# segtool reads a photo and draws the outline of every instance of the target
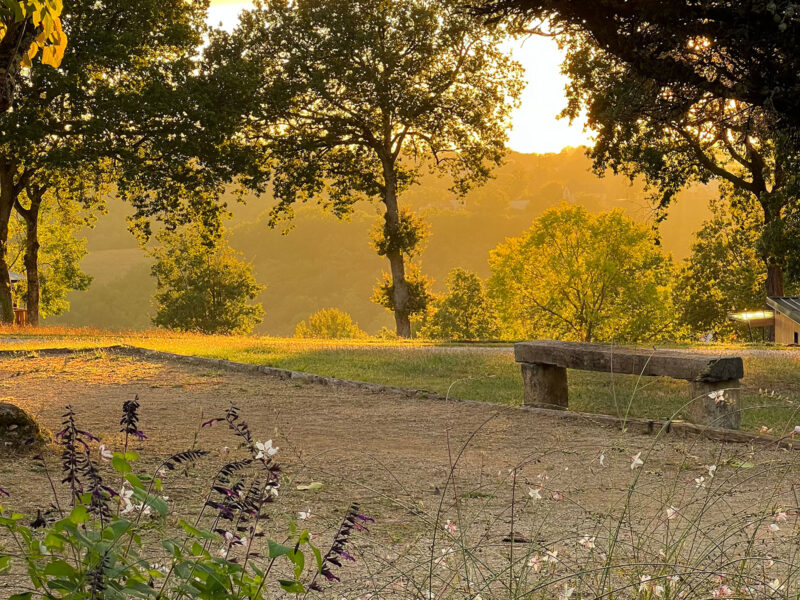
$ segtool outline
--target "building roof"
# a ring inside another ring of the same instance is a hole
[[[777,311],[787,316],[796,322],[800,324],[800,297],[767,297],[767,305]]]
[[[11,271],[9,271],[10,279],[11,283],[16,282],[22,281],[25,279],[21,274]]]

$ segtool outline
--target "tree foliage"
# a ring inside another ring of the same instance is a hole
[[[745,207],[738,205],[731,207],[729,203],[721,200],[713,203],[713,217],[704,223],[701,229],[696,233],[691,254],[684,262],[679,271],[674,293],[675,303],[680,324],[687,328],[692,337],[709,332],[725,337],[735,333],[741,333],[742,327],[727,319],[730,312],[756,310],[764,307],[763,283],[767,276],[765,266],[756,249],[759,237],[760,207],[754,202]],[[789,278],[789,289],[797,288]]]
[[[366,333],[359,328],[348,313],[335,308],[328,308],[316,312],[296,325],[295,337],[302,338],[347,339],[366,337]]]
[[[224,237],[215,238],[209,241],[208,236],[196,225],[177,231],[166,230],[157,236],[161,244],[151,252],[155,260],[151,271],[157,282],[157,289],[154,299],[156,313],[152,320],[154,324],[165,328],[213,334],[249,333],[263,317],[263,306],[251,302],[263,288],[254,278],[251,265],[243,261],[240,254],[231,249]]]
[[[500,331],[498,316],[485,291],[483,283],[478,275],[457,267],[449,273],[447,279],[447,293],[434,301],[432,314],[426,321],[420,333],[422,337],[439,339],[482,340],[496,338]]]
[[[415,283],[407,278],[405,256],[401,249],[407,247],[398,198],[428,167],[451,176],[453,192],[460,194],[485,180],[504,155],[508,118],[520,90],[520,68],[499,48],[503,33],[499,28],[486,28],[466,14],[458,1],[422,0],[299,0],[262,0],[253,11],[244,12],[233,42],[247,66],[243,70],[261,72],[261,84],[254,90],[246,136],[251,148],[271,159],[271,184],[278,201],[272,212],[274,220],[291,216],[294,202],[315,198],[343,217],[359,199],[376,200],[384,205],[384,248],[391,267],[391,284],[383,288],[393,296],[381,303],[394,311],[397,329],[402,336],[410,336],[410,316],[424,296],[411,296]],[[264,192],[267,176],[255,172],[245,175],[245,184]]]
[[[548,210],[521,236],[508,239],[490,253],[491,276],[488,285],[490,295],[496,304],[506,336],[519,339],[540,337],[588,342],[595,341],[637,342],[668,337],[674,320],[670,297],[672,262],[655,244],[650,229],[626,217],[618,210],[594,215],[580,207],[565,204]]]

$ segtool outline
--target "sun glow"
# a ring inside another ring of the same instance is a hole
[[[520,107],[513,113],[511,130],[509,134],[509,147],[517,152],[530,153],[558,152],[568,146],[591,145],[591,138],[583,129],[584,122],[569,123],[566,119],[557,119],[558,115],[567,104],[564,89],[567,79],[559,70],[563,56],[555,41],[549,38],[533,36],[526,39],[510,42],[508,46],[514,57],[525,67],[527,85],[522,95]],[[252,3],[239,0],[212,0],[209,10],[209,23],[230,31],[235,27],[240,11],[252,7]]]

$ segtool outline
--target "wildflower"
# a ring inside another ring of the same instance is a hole
[[[705,481],[705,477],[703,476],[699,476],[701,477],[695,478],[696,487],[699,488],[703,488],[706,486]]]
[[[640,593],[647,592],[651,589],[652,585],[652,578],[647,575],[640,575],[640,584],[638,590]]]
[[[770,557],[772,556],[766,556],[765,558],[764,565],[768,568],[774,566],[774,560]]]
[[[714,590],[712,594],[714,598],[731,598],[733,594],[733,591],[728,585],[722,584]]]
[[[644,461],[640,458],[642,453],[640,452],[636,454],[636,455],[632,457],[631,470],[635,470],[637,468],[641,467],[644,463]]]
[[[532,499],[537,500],[541,500],[542,498],[540,491],[541,491],[541,488],[530,488],[528,494]]]
[[[310,519],[312,515],[311,510],[309,507],[306,511],[300,511],[299,514],[299,519],[302,520],[306,520]]]
[[[653,595],[658,598],[660,598],[664,596],[665,590],[664,586],[660,585],[654,585],[653,588]]]
[[[588,550],[594,549],[596,546],[595,542],[596,538],[595,536],[591,536],[585,535],[579,540],[579,544]]]
[[[781,522],[785,522],[787,519],[787,513],[782,511],[775,514],[775,520]]]
[[[601,466],[605,467],[605,453],[603,452],[601,452],[599,456],[599,462]]]
[[[666,508],[667,518],[668,520],[672,520],[678,516],[678,508],[677,510],[674,506],[670,506]]]
[[[229,449],[227,446],[223,446],[220,451],[220,456],[223,458],[227,457],[229,453]]]
[[[537,553],[529,558],[528,562],[528,566],[536,573],[540,572],[542,568],[541,559]]]
[[[710,399],[714,400],[716,404],[725,403],[728,401],[725,395],[725,390],[716,390],[709,393],[708,396]]]
[[[113,453],[109,450],[108,450],[104,444],[99,445],[99,450],[100,458],[105,462],[110,461],[113,457]]]
[[[445,531],[452,535],[455,535],[457,531],[457,526],[452,522],[448,519],[445,524],[444,527]]]
[[[271,439],[264,443],[260,442],[256,442],[255,446],[258,451],[255,457],[256,460],[261,459],[265,456],[269,458],[273,457],[277,453],[279,448],[272,445],[272,441]]]
[[[770,430],[771,429],[766,426],[762,425],[760,428],[760,432],[761,434],[765,434],[769,432]]]
[[[796,425],[793,430],[792,435],[800,434],[800,425]]]
[[[552,499],[557,502],[562,501],[563,499],[563,495],[560,491],[556,490],[552,492]]]
[[[555,563],[559,562],[558,561],[557,556],[558,556],[558,552],[557,550],[549,551],[550,550],[546,551],[546,556],[545,558],[546,562]]]
[[[566,582],[559,596],[559,600],[569,600],[572,596],[575,590],[574,588],[570,588]]]
[[[782,591],[784,587],[784,584],[781,584],[780,580],[776,578],[766,584],[770,591],[777,593]]]
[[[707,470],[709,477],[709,478],[713,478],[717,469],[717,465],[707,465],[703,467]]]
[[[775,523],[773,523],[769,525],[769,530],[774,533],[780,530],[780,527]]]

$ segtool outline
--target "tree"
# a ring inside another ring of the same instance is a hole
[[[157,236],[160,245],[151,252],[155,260],[151,271],[157,282],[157,289],[154,299],[156,310],[153,323],[164,328],[213,334],[248,333],[264,318],[262,305],[250,303],[264,288],[254,278],[251,265],[243,261],[240,255],[231,248],[223,237],[211,239],[197,225],[178,231],[165,230]]]
[[[240,99],[226,86],[205,85],[207,76],[195,58],[205,31],[206,1],[171,0],[103,0],[72,0],[61,17],[73,51],[67,53],[57,71],[34,63],[25,73],[14,73],[15,96],[13,110],[0,114],[0,321],[13,320],[7,262],[8,224],[14,210],[29,224],[30,250],[27,268],[30,321],[37,322],[36,226],[43,205],[67,195],[95,213],[103,210],[103,192],[113,185],[118,195],[138,209],[134,223],[142,224],[155,215],[178,222],[195,216],[211,223],[222,211],[217,202],[224,162],[200,156],[199,149],[213,153],[221,137],[219,128],[231,122],[227,116],[228,99]],[[208,133],[201,143],[199,131]]]
[[[690,257],[685,260],[679,271],[674,292],[674,300],[679,322],[695,335],[713,330],[722,336],[741,329],[727,318],[730,312],[758,309],[764,306],[763,283],[768,275],[756,249],[759,236],[760,207],[753,201],[749,207],[732,207],[722,200],[712,203],[713,215],[696,234]]]
[[[63,7],[61,0],[1,0],[0,5],[0,113],[8,111],[13,103],[15,88],[15,78],[21,67],[31,67],[33,60],[41,49],[41,62],[57,68],[62,60],[67,42],[66,35],[62,29],[60,18]]]
[[[800,134],[789,123],[800,124],[800,118],[785,112],[786,102],[796,103],[798,98],[785,98],[786,89],[779,90],[782,70],[800,61],[795,46],[786,46],[787,54],[758,57],[761,50],[770,44],[779,46],[800,33],[800,17],[788,3],[751,2],[746,6],[715,0],[695,2],[601,2],[607,13],[595,4],[498,0],[491,9],[528,18],[552,14],[555,33],[568,50],[564,69],[570,77],[569,105],[565,112],[571,119],[586,111],[589,126],[597,135],[590,154],[599,173],[609,168],[635,177],[641,175],[658,190],[661,215],[681,189],[692,183],[716,180],[731,186],[736,194],[755,198],[761,205],[763,217],[759,249],[767,270],[765,289],[766,296],[783,296],[783,270],[786,264],[787,245],[784,233],[783,214],[797,201]],[[791,87],[800,92],[796,75]]]
[[[66,197],[61,197],[57,201],[51,200],[36,206],[36,218],[32,219],[17,215],[12,219],[9,240],[9,268],[26,274],[26,283],[17,286],[15,292],[25,299],[27,308],[34,325],[38,324],[38,318],[61,314],[69,310],[70,305],[66,295],[72,290],[87,290],[92,278],[81,271],[80,264],[87,253],[85,238],[79,235],[80,229],[88,223],[79,204]],[[31,290],[31,281],[36,286]]]
[[[478,275],[457,267],[449,273],[447,279],[447,293],[434,302],[433,313],[426,321],[421,333],[424,338],[476,340],[495,338],[500,332],[498,316],[485,292],[483,284]]]
[[[348,313],[335,308],[321,310],[309,316],[308,321],[302,321],[296,326],[295,337],[302,338],[347,339],[361,338],[366,336],[365,332],[361,330]]]
[[[512,23],[517,30],[554,33],[567,36],[576,32],[591,38],[592,44],[628,67],[639,77],[676,90],[690,87],[701,95],[719,99],[728,99],[774,112],[781,127],[800,128],[800,52],[800,4],[790,0],[753,0],[746,2],[723,0],[597,0],[590,2],[577,2],[573,0],[484,0],[472,2],[475,12]]]
[[[594,215],[580,207],[565,204],[548,210],[520,237],[507,239],[490,253],[491,276],[488,283],[490,297],[495,301],[506,336],[518,338],[543,337],[587,342],[598,341],[638,342],[668,337],[674,321],[670,299],[671,261],[655,244],[652,233],[647,226],[635,223],[619,210]]]
[[[243,59],[262,73],[263,85],[255,91],[256,101],[245,136],[271,160],[272,189],[278,202],[273,211],[274,221],[291,216],[293,203],[315,197],[343,217],[359,199],[378,200],[383,206],[383,251],[390,264],[390,282],[375,297],[394,312],[397,331],[403,338],[411,335],[410,316],[426,303],[414,293],[425,288],[423,280],[411,278],[406,259],[413,251],[403,233],[411,230],[409,216],[400,209],[399,197],[427,167],[450,175],[457,195],[484,181],[504,154],[509,114],[520,92],[520,67],[498,48],[503,32],[498,28],[485,28],[463,11],[459,2],[435,0],[298,0],[262,0],[253,11],[244,12],[236,34]],[[246,177],[247,184],[263,192],[267,176]]]

